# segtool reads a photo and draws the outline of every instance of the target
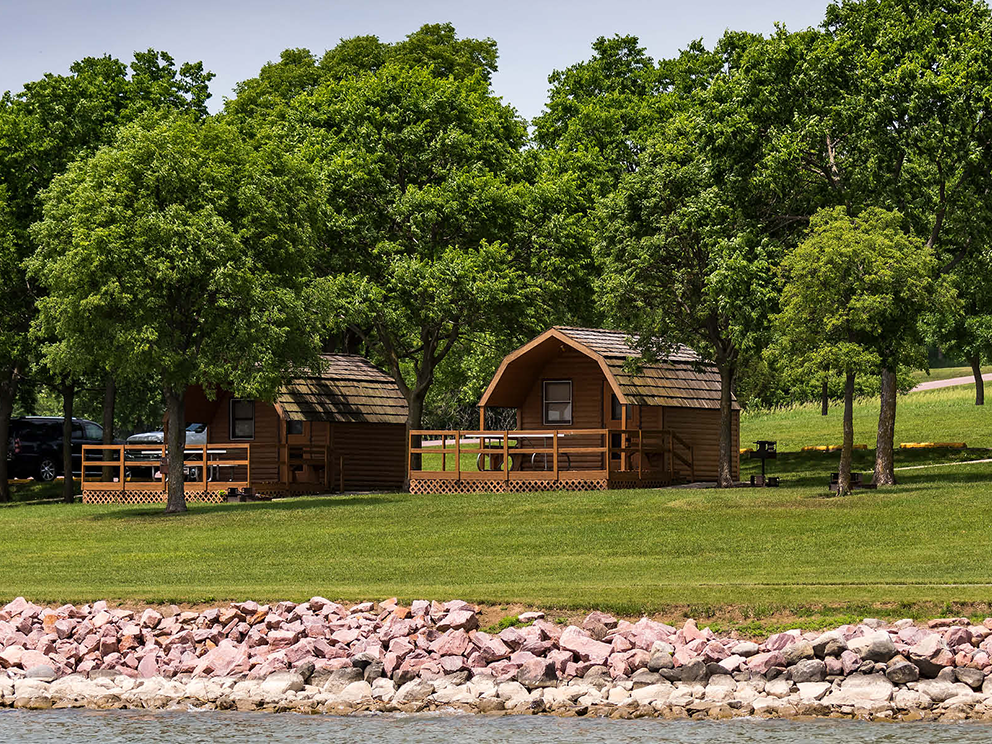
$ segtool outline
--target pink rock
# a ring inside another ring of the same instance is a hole
[[[468,668],[466,660],[463,656],[459,655],[453,656],[443,656],[439,662],[442,670],[447,674],[457,672]]]
[[[24,647],[17,645],[6,647],[0,654],[0,667],[4,668],[19,667],[21,663],[21,659],[25,651]]]
[[[571,651],[559,650],[550,651],[547,655],[546,659],[553,664],[559,676],[562,676],[567,665],[575,658]]]
[[[948,647],[953,648],[966,644],[970,644],[972,640],[972,634],[966,627],[953,627],[945,632],[944,637],[944,642]]]
[[[487,669],[495,678],[497,682],[503,682],[512,680],[520,669],[520,665],[507,661],[498,661],[488,665]]]
[[[686,665],[697,658],[697,653],[686,646],[678,647],[673,656],[673,661],[676,667],[681,667]]]
[[[710,641],[703,650],[702,655],[703,660],[707,662],[718,662],[729,657],[730,655],[726,648],[717,641]]]
[[[785,660],[780,651],[772,651],[770,652],[756,654],[748,659],[747,664],[749,670],[761,674],[765,674],[772,667],[785,667]]]
[[[337,631],[331,635],[331,639],[342,645],[347,645],[355,641],[362,635],[360,629],[348,629]],[[270,632],[269,637],[271,638],[272,634]]]
[[[101,655],[105,657],[113,653],[117,652],[119,647],[116,638],[112,636],[101,636],[99,644],[99,651]]]
[[[797,630],[791,630],[786,632],[771,635],[763,645],[770,651],[780,651],[797,642],[801,637],[801,632]]]
[[[295,666],[306,659],[316,657],[316,642],[310,638],[305,638],[286,649],[285,656],[288,663]]]
[[[698,628],[695,620],[690,618],[685,623],[683,627],[679,632],[684,643],[688,643],[694,640],[702,639],[706,640],[706,635],[701,631]]]
[[[388,651],[396,656],[401,660],[414,651],[414,645],[406,638],[396,638],[391,641],[388,646]]]
[[[496,637],[489,636],[488,634],[476,632],[472,634],[471,638],[472,642],[478,649],[488,664],[499,660],[505,659],[510,656],[511,652],[509,647]]]
[[[605,664],[612,651],[611,645],[597,641],[583,633],[578,627],[570,626],[563,631],[559,641],[561,649],[571,652],[578,656],[580,660],[600,664]]]
[[[861,666],[862,660],[860,656],[851,650],[846,650],[842,652],[840,659],[842,666],[843,675],[848,675],[854,672]]]
[[[30,603],[23,597],[18,597],[3,607],[4,611],[11,617],[17,616],[30,607]]]
[[[137,669],[140,678],[148,678],[156,676],[159,674],[159,668],[157,662],[156,655],[152,654],[146,654],[138,664]]]
[[[41,653],[37,651],[29,650],[24,650],[21,656],[20,662],[23,669],[27,670],[40,665],[52,665],[52,662],[47,654]]]
[[[95,629],[101,628],[109,623],[113,620],[113,616],[108,611],[102,611],[95,615],[90,622]]]
[[[744,666],[746,660],[745,657],[737,655],[732,655],[719,661],[718,664],[729,673],[733,673]]]
[[[441,636],[430,645],[430,650],[442,656],[463,656],[470,646],[470,640],[468,634],[462,629],[456,630],[449,630]]]
[[[617,619],[612,615],[598,611],[594,611],[587,615],[582,624],[583,630],[589,630],[594,627],[601,625],[608,629],[616,628],[618,623]]]
[[[523,633],[516,627],[511,626],[502,630],[497,637],[511,648],[518,649],[528,640],[528,636]]]
[[[461,629],[466,631],[475,630],[479,625],[477,614],[473,610],[459,609],[448,612],[437,624],[437,629],[442,632],[454,629]]]
[[[564,632],[562,628],[556,625],[549,623],[544,620],[538,620],[533,623],[532,627],[540,632],[543,640],[548,640],[558,642]]]
[[[156,628],[163,619],[163,615],[152,608],[148,608],[141,614],[140,623],[143,627]]]
[[[615,679],[629,675],[631,671],[626,654],[613,654],[609,657],[607,665],[609,669],[611,677]]]
[[[614,653],[620,653],[631,650],[634,646],[630,641],[622,636],[617,636],[612,639],[611,647]]]
[[[247,646],[236,644],[228,640],[224,640],[215,648],[202,657],[192,672],[194,676],[207,675],[226,676],[248,672],[249,650]],[[286,667],[284,654],[277,652],[267,656],[266,663],[275,656],[283,667],[272,670],[277,671]]]

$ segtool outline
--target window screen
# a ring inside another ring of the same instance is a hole
[[[254,401],[242,399],[232,399],[231,404],[231,439],[254,439]]]
[[[545,381],[543,387],[544,423],[554,425],[572,425],[572,386],[571,381]]]
[[[290,420],[291,421],[287,421],[287,435],[303,435],[303,422]]]

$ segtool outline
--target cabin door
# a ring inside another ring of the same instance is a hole
[[[604,405],[603,416],[604,428],[610,430],[609,436],[610,440],[609,445],[612,451],[610,455],[610,462],[607,467],[608,470],[623,469],[622,464],[626,459],[619,450],[624,444],[624,438],[620,431],[627,425],[624,409],[609,383],[604,379],[602,397]]]
[[[288,475],[287,482],[291,483],[298,482],[308,482],[312,480],[311,468],[307,461],[307,447],[310,443],[312,435],[311,422],[291,421],[285,421],[285,441],[287,452],[285,461],[288,468]]]

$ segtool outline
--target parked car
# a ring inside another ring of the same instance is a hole
[[[48,482],[62,474],[62,429],[63,421],[61,417],[29,416],[11,420],[8,453],[8,471],[11,477],[18,478],[32,477],[38,480]],[[103,430],[100,425],[88,420],[73,418],[71,445],[74,476],[80,473],[83,444],[102,444]]]
[[[158,430],[131,435],[126,441],[127,445],[150,445],[148,452],[129,450],[127,457],[128,461],[145,460],[159,460],[160,456],[159,446],[163,444],[165,440],[164,430]],[[200,423],[191,423],[187,425],[185,433],[187,446],[202,445],[207,443],[207,425]],[[132,466],[128,470],[128,475],[144,478],[150,477],[155,478],[159,477],[158,468],[137,468]]]

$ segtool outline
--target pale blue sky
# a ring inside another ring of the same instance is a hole
[[[19,90],[23,84],[48,72],[64,73],[71,62],[85,56],[109,53],[127,62],[134,50],[152,47],[170,52],[178,61],[201,60],[213,72],[211,110],[218,109],[237,81],[254,76],[265,61],[277,59],[282,49],[303,46],[319,54],[343,37],[374,33],[386,42],[398,40],[424,23],[452,21],[460,36],[493,37],[500,46],[499,72],[494,78],[494,90],[528,119],[538,115],[546,98],[548,73],[589,57],[591,42],[600,35],[635,34],[654,58],[671,56],[696,37],[710,44],[728,28],[766,33],[779,21],[792,30],[818,24],[823,15],[826,0],[600,0],[553,1],[525,0],[422,0],[416,3],[393,0],[284,0],[278,3],[255,0],[132,0],[0,0],[0,90]]]

